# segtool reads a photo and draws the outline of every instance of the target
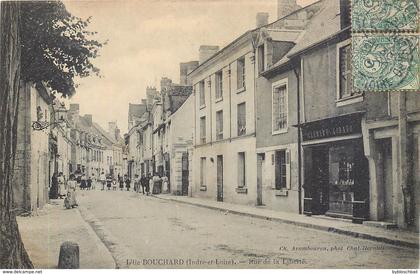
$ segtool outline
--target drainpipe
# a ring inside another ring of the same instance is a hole
[[[300,102],[300,76],[299,71],[298,71],[295,66],[294,71],[297,81],[297,114],[298,136],[298,202],[299,214],[302,214],[302,173],[301,175],[302,169],[302,163],[301,142],[301,120],[300,113],[301,109]]]

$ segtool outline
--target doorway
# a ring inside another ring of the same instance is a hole
[[[257,198],[256,205],[259,206],[263,205],[262,183],[263,173],[263,167],[264,163],[265,155],[264,153],[261,153],[257,154]]]
[[[189,179],[189,167],[188,158],[188,154],[189,153],[185,152],[183,153],[182,154],[182,193],[180,194],[184,195],[188,195]]]
[[[382,202],[381,200],[383,211],[383,220],[387,222],[394,222],[394,212],[393,208],[394,204],[393,177],[392,152],[392,145],[391,138],[387,138],[379,141],[380,155],[380,161],[382,177]]]
[[[324,214],[328,211],[329,207],[329,151],[327,146],[320,146],[318,147],[314,147],[312,151],[312,172],[313,170],[312,179],[312,192],[312,212],[314,215],[319,214]]]
[[[217,158],[217,201],[223,202],[223,155],[218,155]]]

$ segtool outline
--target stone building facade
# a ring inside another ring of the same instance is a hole
[[[18,212],[28,211],[32,211],[43,207],[48,200],[48,196],[50,184],[50,178],[52,175],[53,162],[50,158],[50,128],[39,130],[34,130],[32,126],[34,122],[46,124],[51,122],[52,106],[52,100],[48,91],[42,84],[25,83],[21,82],[21,89],[19,99],[17,138],[17,146],[15,162],[14,180],[17,182],[14,185],[14,206]]]

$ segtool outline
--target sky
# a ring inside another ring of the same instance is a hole
[[[155,86],[158,90],[161,77],[170,77],[175,83],[179,83],[179,63],[198,59],[198,50],[201,45],[217,45],[222,48],[248,30],[255,28],[255,17],[257,12],[269,12],[269,22],[277,20],[277,0],[116,0],[103,0],[85,1],[70,0],[64,2],[68,10],[74,15],[83,18],[92,17],[89,30],[99,32],[95,39],[109,42],[102,48],[99,57],[92,61],[101,71],[102,78],[94,76],[75,80],[79,85],[74,96],[70,99],[70,103],[80,103],[80,115],[93,114],[93,120],[108,130],[108,121],[116,121],[122,133],[127,133],[128,103],[140,103],[145,96],[146,86]],[[297,0],[298,5],[305,6],[314,2],[315,0]]]

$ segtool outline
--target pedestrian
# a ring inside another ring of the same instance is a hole
[[[143,173],[140,179],[140,182],[143,196],[145,193],[146,181],[147,179],[144,175]]]
[[[124,182],[123,177],[119,176],[118,179],[120,191],[123,191],[124,187]]]
[[[108,190],[111,190],[112,180],[112,178],[110,174],[109,173],[106,177],[106,183]]]
[[[60,172],[57,179],[58,183],[58,196],[61,200],[62,199],[66,196],[66,190],[65,179],[62,172]]]
[[[87,190],[90,190],[92,186],[92,179],[90,176],[87,180]]]
[[[51,178],[51,185],[49,198],[52,199],[58,199],[58,183],[57,174],[58,173],[54,172],[52,177]]]
[[[155,174],[152,179],[153,179],[153,183],[152,194],[160,194],[161,192],[162,181],[158,174],[156,172]]]
[[[125,182],[127,191],[130,191],[130,184],[131,182],[128,176],[126,175],[124,175],[125,179]]]
[[[162,193],[166,193],[165,194],[169,193],[169,183],[168,178],[165,174],[161,179],[162,179]]]
[[[76,198],[76,192],[77,182],[75,179],[75,175],[73,174],[71,174],[67,183],[68,187],[67,191],[67,195],[64,201],[64,204],[67,209],[73,208],[77,206],[78,206]]]
[[[138,193],[140,192],[140,179],[138,175],[136,173],[135,178],[135,192]]]
[[[100,181],[102,185],[102,187],[101,191],[105,190],[106,178],[105,174],[104,173],[103,171],[100,176]]]
[[[153,179],[152,174],[150,174],[147,179],[146,189],[147,195],[150,195],[150,190],[152,186],[153,189]]]
[[[87,186],[86,177],[84,173],[81,175],[80,182],[80,189],[85,190]]]
[[[117,182],[116,178],[112,177],[112,185],[113,191],[116,191],[117,189]]]
[[[94,173],[92,173],[92,178],[91,176],[92,182],[91,188],[93,191],[96,187],[97,179]]]

